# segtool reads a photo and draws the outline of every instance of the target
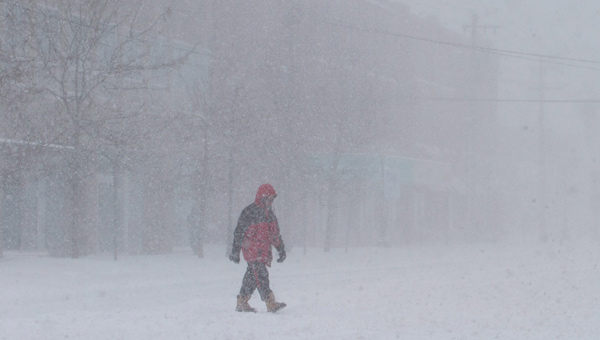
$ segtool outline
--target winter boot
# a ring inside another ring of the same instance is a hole
[[[277,302],[273,293],[271,292],[267,297],[265,300],[268,312],[276,312],[286,307],[286,304],[281,302]]]
[[[252,312],[256,313],[256,309],[252,308],[249,304],[248,302],[251,296],[252,295],[244,296],[238,295],[237,298],[237,302],[236,311],[241,312]]]

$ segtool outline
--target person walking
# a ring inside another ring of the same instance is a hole
[[[277,302],[275,296],[270,288],[268,268],[273,260],[272,247],[275,247],[279,254],[278,263],[285,261],[286,254],[277,219],[272,209],[272,204],[277,195],[276,191],[271,184],[266,183],[260,186],[257,191],[254,202],[242,210],[234,233],[232,251],[228,258],[236,264],[240,262],[240,250],[243,254],[244,259],[247,263],[247,269],[242,281],[242,285],[237,300],[236,312],[257,312],[248,303],[253,293],[257,288],[261,298],[266,304],[268,312],[276,312],[287,306],[284,302]]]

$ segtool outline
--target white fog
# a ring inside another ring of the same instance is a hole
[[[220,1],[106,0],[0,0],[0,339],[600,339],[599,247],[600,233],[600,51],[598,41],[600,5],[591,0],[531,2],[512,0],[285,0]],[[267,283],[286,308],[273,313],[256,275],[257,291],[247,296],[256,313],[239,313],[240,296],[244,297],[247,249],[237,247],[234,231],[242,222],[242,210],[252,203],[263,208],[270,224],[275,216],[285,248],[270,235],[274,261],[283,253],[284,261],[268,267]],[[266,182],[275,189],[272,213],[256,191]]]

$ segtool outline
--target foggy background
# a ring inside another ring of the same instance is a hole
[[[0,1],[0,90],[1,250],[41,251],[56,256],[78,257],[94,253],[162,253],[189,246],[201,257],[205,243],[228,244],[240,210],[252,201],[258,185],[269,181],[279,193],[274,207],[288,248],[316,247],[395,246],[423,243],[500,242],[565,242],[583,238],[598,239],[599,181],[597,153],[599,48],[595,41],[599,8],[593,1],[551,1],[539,6],[519,1],[402,1],[206,1],[182,2],[119,0],[86,1]]]

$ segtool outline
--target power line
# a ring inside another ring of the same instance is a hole
[[[458,97],[454,98],[450,97],[413,97],[412,100],[415,101],[431,101],[454,102],[485,102],[508,103],[541,103],[539,102],[548,103],[600,103],[600,99],[546,99],[542,100],[538,99],[519,99],[501,98],[497,99],[491,98],[476,98]]]
[[[583,63],[589,64],[600,65],[600,61],[584,59],[553,56],[536,53],[532,53],[517,51],[475,46],[464,44],[414,36],[371,27],[361,26],[351,22],[329,17],[331,25],[355,29],[378,34],[386,35],[419,41],[458,48],[479,51],[479,52],[495,54],[502,56],[535,61],[541,61],[547,63],[572,67],[576,68],[596,70],[600,71],[600,68],[595,67],[578,65],[565,63],[567,61]]]

